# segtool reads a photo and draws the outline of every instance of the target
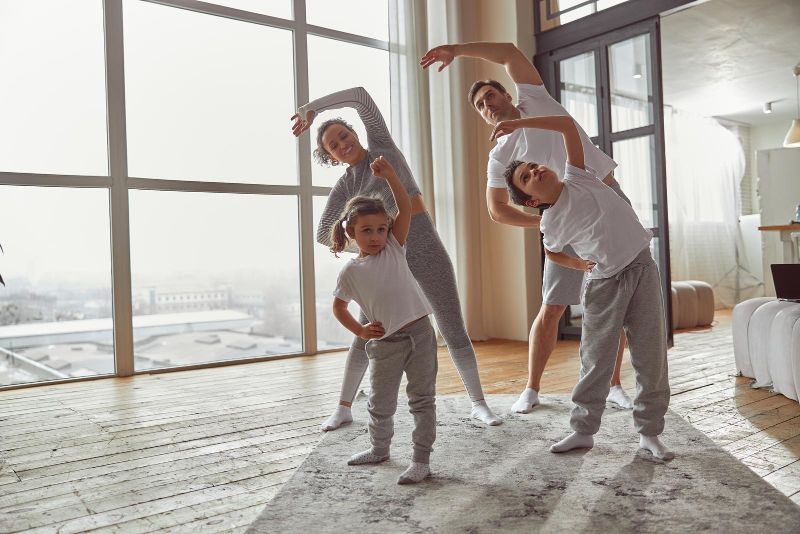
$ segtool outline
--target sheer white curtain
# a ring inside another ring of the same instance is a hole
[[[735,306],[742,274],[737,260],[739,232],[738,216],[739,196],[739,184],[744,174],[745,164],[744,153],[736,136],[713,119],[670,108],[665,108],[665,137],[671,266],[672,281],[695,279],[707,282],[713,286],[717,308]]]
[[[475,151],[468,148],[478,131],[475,117],[464,113],[467,87],[474,77],[466,78],[463,62],[456,61],[440,74],[430,75],[419,67],[418,61],[429,48],[437,45],[468,40],[463,28],[475,23],[470,13],[475,7],[474,2],[451,0],[428,2],[424,0],[390,0],[390,63],[392,79],[392,133],[414,172],[421,188],[428,210],[434,218],[437,230],[453,262],[467,329],[472,339],[485,339],[481,281],[480,232],[479,227],[482,214],[482,191],[477,182],[480,178]]]

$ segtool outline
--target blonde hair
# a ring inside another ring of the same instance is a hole
[[[392,221],[383,202],[379,197],[371,196],[357,196],[350,199],[347,203],[340,217],[334,224],[331,230],[330,237],[330,250],[336,255],[344,250],[348,244],[349,238],[346,229],[354,226],[359,216],[378,214],[385,214],[391,227]]]

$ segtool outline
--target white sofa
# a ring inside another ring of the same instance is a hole
[[[771,387],[774,391],[794,400],[800,399],[800,304],[764,297],[747,300],[737,305],[733,311],[733,331],[734,353],[736,366],[742,375],[756,379],[752,387]]]

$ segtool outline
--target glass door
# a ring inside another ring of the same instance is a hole
[[[594,143],[619,163],[614,175],[631,202],[642,224],[653,232],[651,251],[661,272],[667,330],[670,346],[672,342],[669,252],[665,176],[659,33],[659,20],[655,18],[537,57],[536,62],[550,92],[591,136]],[[578,314],[574,311],[565,315],[560,331],[562,335],[580,335]]]

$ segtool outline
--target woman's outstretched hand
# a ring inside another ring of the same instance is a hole
[[[389,179],[391,176],[395,175],[395,171],[392,165],[382,156],[381,156],[372,161],[370,165],[371,170],[374,176],[385,179]]]
[[[304,119],[299,112],[292,116],[290,120],[294,121],[292,127],[292,132],[295,137],[299,137],[303,133],[308,130],[313,122],[315,114],[314,110],[308,110]]]
[[[445,68],[452,62],[455,57],[455,47],[452,45],[442,45],[430,49],[421,59],[419,63],[423,69],[427,69],[430,66],[438,62],[441,62],[437,72],[441,72]]]

